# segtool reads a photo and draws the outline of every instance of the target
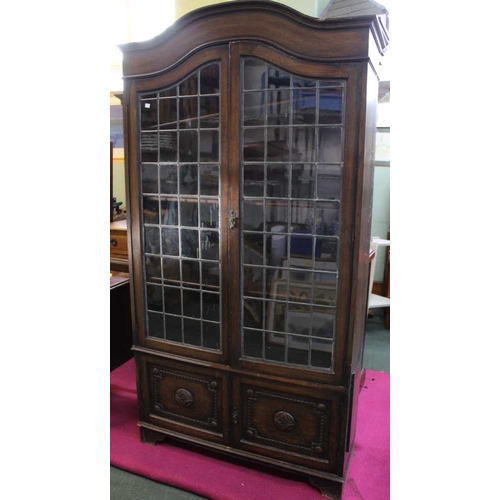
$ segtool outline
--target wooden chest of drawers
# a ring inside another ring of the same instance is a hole
[[[128,272],[128,253],[127,230],[127,221],[125,220],[110,223],[110,262],[112,270],[117,271]]]

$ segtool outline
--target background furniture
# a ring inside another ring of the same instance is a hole
[[[129,272],[128,255],[127,222],[126,220],[119,221],[110,223],[110,267],[112,271],[125,272]]]
[[[122,46],[125,86],[124,113],[127,172],[131,278],[133,297],[134,348],[139,390],[141,439],[153,443],[167,436],[258,463],[308,475],[313,483],[340,499],[353,449],[369,284],[370,221],[378,83],[376,71],[387,42],[384,18],[375,16],[318,21],[276,3],[242,1],[213,6],[190,13],[154,40]]]
[[[133,357],[131,349],[133,344],[131,318],[130,301],[129,274],[122,272],[112,272],[110,278],[110,370],[113,370]]]

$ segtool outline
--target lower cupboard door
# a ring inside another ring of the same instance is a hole
[[[341,415],[340,411],[341,393],[283,384],[244,377],[234,381],[234,396],[233,423],[235,446],[243,450],[271,458],[312,469],[341,474],[342,465],[338,463],[338,457]]]

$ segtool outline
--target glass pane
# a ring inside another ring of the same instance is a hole
[[[262,231],[263,229],[263,203],[260,199],[260,201],[245,201],[244,205],[243,218],[243,230]]]
[[[319,131],[319,135],[318,140],[319,144],[318,153],[318,162],[342,162],[341,133],[341,128],[336,128],[322,127],[318,129]]]
[[[141,146],[140,144],[141,152],[141,162],[158,162],[158,133],[151,133],[141,132]]]
[[[267,332],[265,332],[265,359],[274,361],[283,362],[285,361],[286,341],[286,336],[282,334]]]
[[[314,203],[307,201],[297,201],[293,200],[291,203],[291,232],[298,233],[311,234],[314,230]]]
[[[212,349],[220,350],[220,325],[212,323],[206,322],[202,322],[203,328],[203,339],[202,346]]]
[[[219,162],[219,132],[211,130],[201,130],[200,133],[200,162]]]
[[[165,313],[180,315],[182,313],[181,300],[181,290],[177,288],[167,287],[163,287],[164,297],[164,307]]]
[[[301,87],[293,91],[292,114],[292,121],[294,125],[311,125],[315,124],[316,118],[316,88],[306,87]]]
[[[189,290],[182,290],[183,298],[183,315],[189,317],[200,318],[201,308],[201,295],[199,291]]]
[[[202,288],[205,290],[216,291],[220,291],[220,271],[218,263],[202,262]]]
[[[200,195],[209,196],[218,196],[219,192],[219,167],[216,165],[199,165],[200,185]]]
[[[312,328],[311,335],[315,337],[321,337],[326,338],[333,339],[334,333],[335,310],[332,308],[313,308],[312,319]]]
[[[177,162],[177,145],[178,137],[177,132],[160,132],[159,136],[160,146],[160,162]]]
[[[218,201],[214,200],[200,199],[200,223],[201,227],[217,228],[219,219],[219,206]]]
[[[246,327],[258,329],[262,329],[264,327],[263,323],[263,319],[264,309],[266,302],[260,300],[244,299],[243,304],[243,326]]]
[[[200,70],[200,94],[214,94],[219,93],[220,82],[220,73],[219,64],[217,63],[206,66]]]
[[[162,287],[160,286],[148,284],[146,285],[147,291],[147,310],[162,312],[163,310],[162,301],[163,303],[162,291]]]
[[[179,317],[165,315],[165,331],[166,335],[165,336],[166,340],[177,342],[182,342],[182,319]]]
[[[147,312],[148,322],[148,329],[150,337],[160,338],[164,339],[163,322],[163,315],[158,313],[152,312]]]
[[[219,322],[221,318],[220,317],[220,312],[219,295],[211,293],[203,293],[203,319],[211,321],[215,321]]]
[[[253,89],[261,89],[265,88],[266,69],[266,65],[262,61],[255,59],[251,59],[249,58],[244,60],[244,90]]]
[[[280,332],[286,332],[287,302],[278,302],[272,301],[267,303],[267,313],[266,318],[267,326],[266,324],[267,329]],[[286,296],[286,292],[284,295]]]
[[[201,321],[197,320],[190,319],[184,318],[184,343],[197,346],[201,346]]]
[[[144,230],[144,234],[145,252],[148,253],[160,255],[160,232],[158,228],[152,227],[145,227]]]
[[[243,329],[243,354],[245,357],[262,358],[263,352],[263,333],[261,330],[257,330]]]
[[[266,197],[270,197],[287,198],[289,195],[289,189],[290,165],[267,165]]]
[[[264,142],[265,130],[264,128],[258,128],[256,129],[247,129],[243,131],[243,157],[244,161],[263,161],[265,158],[265,146]]]
[[[198,161],[198,131],[179,131],[179,162],[194,162]]]
[[[219,128],[219,97],[217,96],[205,97],[200,97],[200,128]]]
[[[179,186],[181,194],[198,194],[198,165],[181,165],[179,168]]]
[[[178,127],[177,99],[173,98],[174,99],[161,99],[159,106],[159,126],[160,130],[166,130],[177,129]]]
[[[205,260],[219,260],[219,233],[215,231],[205,231],[201,230],[201,258]]]
[[[178,203],[176,198],[160,198],[161,216],[161,225],[178,225]]]
[[[312,164],[303,164],[299,163],[292,165],[292,198],[315,199],[315,194],[316,165]],[[318,182],[320,179],[318,176]],[[318,191],[319,189],[319,183],[318,185]]]
[[[277,128],[267,128],[267,153],[266,155],[267,161],[278,162],[284,162],[289,161],[290,157],[289,142],[289,129],[283,127]]]
[[[243,94],[243,124],[247,126],[265,125],[265,106],[266,92],[251,92]]]
[[[146,256],[145,261],[146,281],[153,283],[161,284],[161,276],[162,278],[161,270],[162,272],[161,265],[161,257]]]
[[[287,358],[287,362],[291,364],[302,365],[309,365],[309,340],[307,337],[290,335],[288,341]]]
[[[260,197],[264,196],[264,165],[247,164],[244,168],[244,195],[251,197]]]
[[[199,258],[199,243],[198,239],[199,235],[198,230],[181,229],[181,255],[184,257],[195,258]]]
[[[178,192],[177,177],[177,165],[160,165],[160,194],[175,194]]]
[[[291,87],[291,79],[290,75],[286,72],[279,68],[269,66],[268,69],[268,86],[267,84],[268,89],[272,89],[289,88]]]
[[[331,235],[338,235],[340,226],[340,204],[337,202],[316,202],[315,216],[316,226],[315,230],[316,234]]]
[[[341,199],[342,179],[342,167],[339,165],[318,165],[317,170],[317,190],[318,198],[327,199],[334,199],[339,200]]]
[[[142,99],[140,103],[141,109],[141,130],[144,131],[156,130],[158,127],[158,100],[152,100],[142,101]]]
[[[244,266],[242,279],[243,281],[243,292],[244,296],[253,297],[263,298],[263,267]]]
[[[183,287],[191,288],[195,288],[199,289],[200,285],[200,261],[192,261],[183,259],[181,262]]]
[[[144,223],[149,224],[159,224],[159,197],[143,196],[143,219]]]
[[[289,203],[287,200],[271,201],[269,199],[266,203],[265,212],[265,230],[273,232],[288,232],[289,208]]]
[[[197,97],[188,97],[184,98],[179,98],[179,129],[193,129],[198,127],[198,101]]]
[[[179,86],[179,95],[198,95],[198,75],[199,74],[195,73],[182,82]]]
[[[247,264],[262,265],[263,263],[263,234],[243,234],[243,262]]]
[[[142,189],[143,193],[158,193],[158,165],[149,165],[145,164],[147,165],[142,165]]]
[[[329,89],[319,90],[318,107],[318,124],[342,124],[342,88],[333,88]]]
[[[271,91],[267,93],[267,125],[288,125],[290,118],[290,96],[291,92],[288,90],[282,90],[278,91]]]
[[[338,250],[341,222],[343,116],[344,82],[339,82],[293,77],[287,72],[254,58],[245,58],[242,73],[243,84],[241,130],[243,146],[241,171],[242,187],[240,211],[242,216],[241,284],[244,297],[242,315],[243,356],[262,359],[269,363],[282,363],[317,370],[333,370],[333,356]]]
[[[220,329],[220,271],[219,233],[220,151],[220,63],[213,63],[193,72],[177,86],[163,89],[140,96],[138,123],[140,130],[140,147],[142,199],[142,217],[145,253],[155,255],[143,255],[144,285],[145,302],[153,311],[148,314],[147,335],[175,342],[217,350],[221,348]],[[199,226],[206,229],[200,232]],[[209,163],[200,165],[199,161]],[[201,290],[209,292],[202,295]]]
[[[197,199],[181,199],[180,202],[181,226],[198,226],[198,203]]]
[[[179,259],[163,258],[163,276],[165,284],[176,285],[178,286],[180,283]]]
[[[288,247],[288,241],[287,243],[288,236],[279,234],[271,235],[266,235],[266,265],[274,267],[282,267],[286,266]]]
[[[316,127],[294,127],[292,130],[292,137],[291,160],[294,162],[309,162],[316,161]]]
[[[177,256],[179,254],[179,250],[178,229],[174,228],[162,228],[162,255],[173,255]]]
[[[319,339],[311,339],[311,365],[315,367],[331,369],[333,364],[332,356],[333,352],[333,345],[332,341],[325,340]]]

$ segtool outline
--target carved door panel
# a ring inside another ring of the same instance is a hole
[[[234,436],[234,445],[240,449],[295,464],[332,472],[337,463],[333,452],[337,447],[337,440],[340,434],[340,393],[335,393],[307,388],[267,382],[250,378],[240,378],[235,381],[233,402],[234,406],[232,416]]]

